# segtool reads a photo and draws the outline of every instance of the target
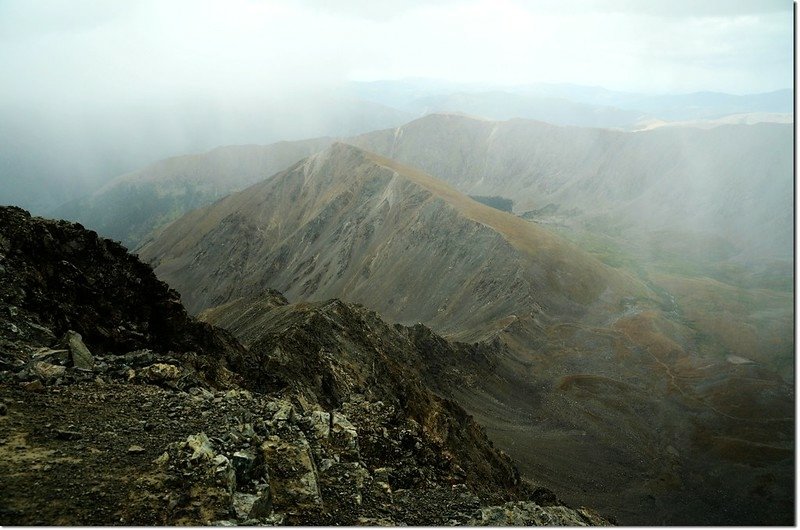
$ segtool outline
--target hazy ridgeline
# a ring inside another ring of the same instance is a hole
[[[0,2],[0,64],[9,79],[0,86],[0,202],[83,225],[31,217],[18,208],[0,207],[0,439],[0,505],[0,524],[491,524],[596,524],[610,521],[642,525],[789,525],[795,523],[794,148],[791,3],[775,0],[640,2],[496,2],[445,0],[430,2],[131,2],[114,6],[92,0],[28,2]],[[73,487],[83,492],[73,501],[49,502]],[[198,464],[188,448],[210,457]]]

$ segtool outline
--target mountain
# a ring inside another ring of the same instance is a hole
[[[514,199],[514,211],[542,222],[563,223],[611,235],[623,233],[630,239],[656,229],[711,234],[725,239],[747,258],[790,258],[792,250],[792,126],[780,124],[730,125],[704,130],[689,128],[664,128],[633,133],[558,126],[524,120],[496,122],[455,115],[431,115],[394,129],[370,133],[348,140],[353,144],[437,175],[460,191],[472,195],[495,195]]]
[[[424,97],[409,102],[404,108],[420,115],[445,112],[460,113],[495,120],[504,120],[516,118],[532,119],[559,125],[627,129],[635,128],[652,118],[640,111],[619,109],[614,107],[593,105],[571,101],[563,98],[530,96],[500,91],[493,92],[459,93]]]
[[[676,217],[687,225],[730,226],[729,234],[744,235],[751,243],[770,244],[759,234],[749,234],[749,228],[770,222],[769,218],[745,219],[737,225],[736,207],[727,207],[727,218],[713,217],[698,193],[729,185],[717,177],[748,173],[758,176],[747,189],[737,182],[732,192],[720,191],[738,200],[770,183],[784,186],[770,192],[770,197],[786,197],[786,163],[777,168],[753,167],[753,160],[786,160],[791,119],[784,107],[767,104],[773,97],[725,97],[733,114],[707,113],[681,121],[665,121],[654,114],[630,108],[613,107],[597,94],[598,103],[591,103],[584,92],[543,86],[504,90],[421,82],[402,84],[393,82],[362,84],[350,89],[359,97],[372,98],[374,103],[358,102],[345,90],[326,107],[320,100],[311,107],[320,111],[309,119],[309,109],[271,109],[269,123],[253,120],[260,112],[249,112],[236,121],[237,127],[214,134],[216,144],[237,140],[254,141],[276,137],[276,132],[247,133],[247,126],[284,130],[284,138],[297,138],[299,134],[333,133],[340,138],[386,125],[397,125],[412,117],[432,112],[458,112],[494,119],[530,118],[555,124],[641,130],[673,126],[678,132],[612,138],[610,132],[587,133],[573,128],[555,129],[529,122],[525,126],[497,125],[501,131],[491,150],[482,145],[489,140],[487,131],[473,144],[459,145],[459,152],[486,152],[500,163],[475,161],[493,173],[480,191],[451,182],[470,195],[514,194],[537,199],[525,206],[535,216],[541,208],[559,223],[571,208],[560,205],[575,200],[581,210],[586,209],[587,182],[574,183],[583,198],[570,189],[546,203],[537,198],[552,194],[530,186],[539,179],[551,186],[563,180],[564,172],[601,173],[592,179],[603,181],[587,184],[621,188],[650,187],[654,179],[668,178],[680,184],[674,189],[655,189],[649,201],[621,205],[622,211],[588,221],[595,227],[611,222],[618,228],[621,214],[628,225],[654,220],[662,228]],[[52,201],[51,194],[61,202],[83,189],[82,195],[51,211],[54,216],[76,220],[135,249],[155,230],[191,210],[267,177],[333,142],[326,138],[257,146],[222,147],[206,153],[161,161],[108,182],[102,181],[130,163],[114,166],[103,162],[106,174],[89,177],[97,163],[82,162],[81,178],[69,168],[73,157],[89,148],[78,144],[58,156],[59,167],[70,181],[39,181],[37,175],[46,169],[17,160],[32,148],[26,145],[28,133],[9,136],[14,155],[0,165],[7,167],[7,202],[30,204],[25,188],[35,186],[37,200]],[[394,155],[388,150],[385,130],[347,141],[449,179],[452,171],[418,159],[413,145]],[[431,139],[441,144],[438,155],[461,165],[452,149],[464,141],[471,120],[466,117],[445,127],[458,141]],[[745,133],[721,131],[704,135],[686,129],[768,122],[783,123],[782,133],[773,133],[765,126]],[[785,217],[765,231],[772,238],[783,238],[781,243],[749,253],[761,255],[779,247],[785,256],[789,234]],[[152,153],[183,152],[215,144],[210,140],[175,145],[162,139]],[[399,127],[412,137],[434,127],[441,116],[429,116]],[[534,171],[541,174],[509,189],[501,184],[518,176],[505,174],[511,167],[514,172]],[[198,117],[187,120],[194,135],[214,129]],[[610,92],[605,99],[627,101],[645,96]],[[683,95],[670,104],[696,107],[701,103]],[[628,213],[655,207],[662,207],[657,216],[639,214],[634,220]],[[96,152],[114,137],[110,132],[89,149]],[[589,154],[577,168],[572,153],[577,149]],[[395,102],[402,112],[383,108],[384,100]],[[35,155],[36,164],[48,164],[49,156]],[[623,182],[616,185],[610,175],[623,174]],[[764,212],[783,205],[774,203],[764,204]],[[482,166],[470,165],[466,172],[476,174]],[[660,200],[666,192],[673,197],[663,206]],[[24,122],[8,117],[14,129]],[[177,138],[183,125],[171,124]],[[233,120],[225,115],[216,118],[225,124]],[[773,146],[779,146],[773,155],[762,153]],[[705,94],[702,101],[715,102],[713,95]],[[150,139],[134,145],[141,150]],[[651,164],[651,154],[663,162]],[[301,117],[290,127],[291,116]],[[129,137],[143,136],[136,130]],[[631,178],[631,171],[644,175]],[[121,123],[136,123],[127,117]],[[540,163],[550,168],[540,172]],[[54,147],[64,142],[50,141]],[[592,143],[596,133],[599,144]]]
[[[208,204],[234,191],[238,191],[287,167],[315,152],[328,146],[333,141],[325,138],[304,141],[282,142],[265,146],[231,146],[218,148],[206,153],[169,158],[150,165],[140,170],[118,177],[88,196],[69,202],[56,210],[57,216],[83,223],[109,237],[118,240],[133,249],[139,246],[151,232],[160,228],[192,209]]]
[[[630,277],[616,272],[546,230],[513,215],[480,204],[425,173],[340,142],[261,183],[181,217],[141,250],[140,257],[153,264],[158,275],[180,291],[190,311],[196,312],[269,287],[283,291],[291,300],[316,300],[335,297],[364,304],[392,320],[409,323],[421,321],[453,336],[477,338],[495,334],[518,318],[543,325],[555,315],[591,319],[602,313],[599,308],[616,307],[622,297],[646,297],[649,291]]]
[[[59,216],[54,210],[63,204],[92,193],[119,175],[135,171],[155,161],[179,154],[203,152],[224,145],[262,144],[326,136],[348,136],[403,123],[416,116],[382,105],[328,92],[295,94],[289,99],[275,100],[269,93],[258,97],[221,99],[213,97],[187,96],[178,101],[168,98],[149,97],[142,100],[115,103],[93,100],[88,104],[65,107],[57,103],[28,107],[0,103],[0,179],[0,204],[10,204],[26,207],[41,215]]]
[[[390,320],[407,324],[421,322],[451,339],[480,342],[455,354],[416,326],[407,334],[432,355],[411,358],[410,364],[424,368],[423,381],[440,395],[458,403],[483,424],[490,439],[519,462],[524,477],[557,492],[570,504],[593,506],[627,524],[644,524],[655,519],[672,524],[786,521],[789,513],[793,439],[792,388],[776,371],[792,367],[791,356],[790,294],[758,288],[738,290],[710,278],[694,278],[683,271],[640,270],[627,263],[601,263],[601,253],[581,241],[584,251],[539,224],[477,202],[419,170],[345,144],[335,144],[283,172],[175,221],[140,252],[184,296],[191,311],[230,330],[249,345],[259,342],[263,328],[273,337],[262,348],[279,360],[284,347],[274,348],[274,337],[291,330],[300,317],[287,317],[269,296],[270,288],[281,288],[311,322],[339,322],[340,315],[317,316],[323,300],[336,296],[378,311]],[[665,259],[698,244],[662,233],[657,249]],[[461,167],[467,170],[482,153],[463,149]],[[434,159],[439,148],[432,135],[430,145],[419,150]],[[723,255],[731,250],[722,243],[706,249]],[[604,131],[578,129],[602,139]],[[703,303],[702,291],[714,297]]]
[[[436,370],[453,371],[463,355],[480,356],[472,349],[449,343],[428,330],[391,327],[373,313],[338,301],[290,306],[279,293],[268,293],[246,308],[253,315],[246,347],[225,331],[187,316],[175,292],[156,279],[152,270],[115,243],[72,223],[35,218],[19,208],[1,207],[0,212],[0,437],[0,522],[18,525],[99,525],[115,523],[135,525],[401,525],[608,524],[592,510],[567,508],[552,492],[523,481],[509,457],[494,448],[481,427],[455,402],[436,396],[425,383],[435,379]],[[421,341],[438,346],[435,353],[424,348]]]
[[[467,104],[483,106],[489,112],[495,112],[499,109],[518,109],[525,113],[525,106],[519,103],[526,101],[533,103],[538,101],[542,112],[549,112],[541,104],[548,100],[558,108],[578,110],[585,114],[572,114],[572,119],[592,119],[592,114],[600,112],[600,116],[621,118],[627,114],[633,116],[637,114],[668,121],[689,121],[720,118],[729,115],[747,113],[770,113],[793,114],[793,92],[790,88],[770,92],[740,95],[711,91],[676,94],[655,94],[619,91],[596,86],[587,86],[564,83],[539,83],[527,85],[502,85],[482,83],[456,83],[435,79],[414,78],[408,79],[350,83],[348,87],[354,96],[398,109],[417,112],[419,102],[427,101],[454,102],[460,99]],[[473,113],[486,118],[502,119],[526,117],[546,121],[550,120],[537,116],[520,114],[507,116]],[[467,108],[440,108],[433,110],[471,113]],[[504,94],[509,100],[508,106],[501,101],[500,94]],[[561,125],[578,125],[571,122],[552,121]],[[596,125],[606,127],[615,125],[601,125],[599,120]]]

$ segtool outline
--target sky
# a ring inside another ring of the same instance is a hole
[[[506,85],[559,82],[598,86],[617,90],[659,93],[711,90],[742,94],[792,87],[792,3],[787,0],[672,0],[660,2],[648,0],[335,0],[122,0],[0,0],[0,68],[3,72],[0,95],[7,104],[66,105],[85,103],[112,105],[151,98],[222,97],[283,97],[301,92],[339,86],[344,82],[416,77]]]

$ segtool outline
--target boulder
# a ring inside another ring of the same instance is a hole
[[[59,377],[63,376],[66,371],[66,367],[52,364],[45,362],[39,361],[33,363],[32,370],[37,376],[46,381],[56,379]]]
[[[264,484],[257,490],[258,492],[255,500],[248,514],[250,518],[259,519],[269,518],[272,514],[273,509],[271,491],[269,484]]]
[[[256,457],[251,451],[236,451],[232,457],[232,463],[236,475],[237,483],[241,484],[250,483],[252,472],[256,461]]]
[[[148,382],[157,384],[162,383],[171,383],[177,381],[181,375],[181,371],[179,367],[170,364],[160,363],[155,363],[144,368],[137,373],[142,379]]]
[[[69,352],[72,365],[77,368],[89,370],[93,369],[94,365],[94,357],[84,343],[80,334],[69,329],[63,337],[62,341]]]
[[[199,434],[187,436],[186,445],[192,452],[192,455],[188,458],[192,462],[200,460],[210,460],[214,458],[215,454],[210,441],[205,433],[199,433]]]
[[[309,445],[302,433],[298,433],[298,437],[292,440],[271,436],[262,444],[260,449],[270,472],[270,486],[272,490],[272,501],[275,507],[282,511],[289,510],[294,511],[323,506],[317,479],[317,472]]]
[[[543,507],[533,502],[527,501],[509,502],[502,505],[483,508],[468,524],[468,526],[568,526],[610,525],[609,523],[598,516],[589,512],[585,515],[579,511],[563,506],[551,506]]]
[[[319,440],[326,439],[330,436],[330,413],[318,410],[314,410],[306,417],[310,428],[310,435]]]

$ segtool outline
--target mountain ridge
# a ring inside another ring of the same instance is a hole
[[[189,214],[166,229],[160,238],[142,249],[141,256],[154,265],[159,274],[178,288],[192,311],[218,305],[247,292],[256,285],[275,288],[301,300],[339,296],[363,303],[400,322],[432,321],[464,333],[470,324],[487,331],[486,323],[509,316],[492,309],[497,316],[483,322],[460,305],[476,308],[480,291],[510,311],[511,306],[546,319],[548,310],[579,315],[591,304],[612,305],[622,296],[647,297],[648,290],[629,276],[613,270],[581,252],[577,247],[522,219],[481,204],[425,174],[344,143],[338,144],[253,187]],[[440,285],[432,291],[433,300],[394,300],[398,285]],[[200,281],[209,275],[239,278],[233,283],[222,281],[216,287]],[[461,233],[448,247],[437,250],[434,242],[448,241],[441,231]],[[508,270],[509,274],[487,274],[479,263]],[[515,303],[502,302],[502,296],[491,291],[493,284]],[[462,292],[455,278],[467,278],[468,290]],[[427,263],[423,271],[399,264]],[[213,249],[224,245],[232,246],[227,252]],[[434,271],[448,271],[442,277]]]

